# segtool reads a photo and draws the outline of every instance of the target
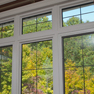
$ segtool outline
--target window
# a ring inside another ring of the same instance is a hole
[[[0,24],[0,38],[4,38],[13,36],[14,34],[14,22],[12,21],[13,22],[8,22]]]
[[[21,33],[25,34],[35,32],[47,30],[52,29],[52,14],[50,13],[44,13],[46,14],[41,14],[37,16],[25,18],[23,18],[23,32]]]
[[[65,94],[93,94],[94,92],[93,88],[94,82],[94,34],[88,34],[84,35],[76,36],[71,37],[73,36],[63,38],[64,44],[64,68],[65,74],[64,72],[65,76],[64,74],[65,79],[64,84],[65,82]]]
[[[50,39],[49,41],[45,41],[33,43],[23,44],[22,47],[22,94],[53,94],[53,67],[52,52],[52,42]]]
[[[11,94],[12,80],[12,46],[7,46],[3,47],[0,47],[0,94]]]
[[[82,23],[86,23],[94,21],[94,16],[93,18],[94,14],[94,4],[91,3],[91,4],[82,5],[75,7],[65,9],[64,8],[62,13],[63,19],[63,27],[70,26],[70,25],[74,25]]]
[[[94,59],[94,17],[92,17],[92,15],[94,16],[94,3],[90,3],[93,1],[92,0],[43,0],[43,1],[36,3],[35,3],[9,10],[9,11],[0,12],[0,94],[73,94],[71,93],[78,94],[94,94],[94,63],[93,65]],[[62,25],[62,20],[63,21],[63,28]],[[27,0],[24,0],[24,4],[25,2]],[[88,17],[86,16],[89,15]],[[74,25],[77,24],[79,25]]]

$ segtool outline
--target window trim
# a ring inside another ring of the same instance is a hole
[[[54,79],[53,80],[54,94],[64,94],[62,88],[64,88],[63,83],[63,73],[62,56],[63,56],[61,52],[62,52],[62,37],[65,36],[77,34],[80,34],[90,32],[94,32],[94,22],[86,23],[73,26],[66,27],[62,27],[62,8],[71,7],[72,5],[76,5],[80,4],[87,3],[91,2],[93,0],[77,0],[73,1],[61,0],[45,0],[40,3],[33,4],[27,5],[26,6],[14,9],[3,12],[0,13],[0,24],[2,21],[2,23],[10,20],[14,20],[14,36],[10,38],[0,39],[0,46],[11,44],[13,45],[13,65],[12,70],[13,68],[12,83],[12,94],[20,94],[21,92],[21,87],[20,89],[21,83],[21,44],[24,43],[32,42],[36,42],[40,40],[42,41],[45,40],[52,39],[53,51],[53,75]],[[30,34],[25,34],[23,35],[21,34],[22,30],[22,18],[29,16],[35,15],[47,12],[50,12],[48,11],[52,11],[52,30],[47,30],[42,32],[37,32]]]

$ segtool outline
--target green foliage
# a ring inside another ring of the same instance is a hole
[[[93,41],[94,37],[94,34],[89,34],[87,35],[76,36],[72,37],[64,38],[64,58],[65,74],[65,94],[82,94],[84,91],[84,84],[85,86],[85,90],[86,94],[93,94],[94,92],[93,90],[94,86],[93,88],[94,81],[92,80],[94,77],[94,39]],[[85,80],[85,85],[84,83]]]
[[[12,72],[12,47],[10,46],[8,47],[6,47],[0,48],[0,94],[11,94],[11,86]],[[10,55],[10,53],[11,53],[11,54]]]
[[[79,18],[77,17],[71,17],[70,19],[65,22],[63,22],[63,26],[66,27],[64,26],[69,26],[79,24],[81,23]]]
[[[2,25],[3,27],[0,27],[0,38],[4,38],[13,36],[14,34],[14,24],[12,22],[11,24],[9,23],[10,24],[6,23],[4,27],[4,24]]]
[[[52,42],[50,41],[45,41],[43,42],[34,43],[28,44],[24,44],[23,47],[23,52],[22,67],[22,94],[27,94],[27,92],[33,93],[36,94],[36,92],[40,94],[46,94],[44,93],[53,94],[53,73],[52,66],[53,68],[52,64],[53,66],[52,59],[52,46],[51,48]],[[51,44],[49,45],[46,44]],[[37,91],[36,89],[37,87]]]
[[[94,67],[92,66],[94,61],[94,44],[93,40],[94,38],[94,34],[92,34],[90,35],[81,36],[75,37],[65,38],[64,41],[64,54],[65,78],[65,94],[73,94],[71,93],[77,94],[81,94],[84,92],[83,83],[84,82],[83,79],[85,76],[85,83],[86,92],[91,92],[86,94],[94,94]],[[53,73],[52,66],[53,68],[52,51],[52,41],[42,41],[44,42],[32,43],[28,44],[24,44],[22,47],[22,71],[22,94],[26,94],[30,93],[32,94],[36,94],[36,92],[39,94],[53,94]],[[0,55],[8,57],[7,58],[7,60],[2,60],[1,58],[2,66],[0,64],[0,94],[11,94],[11,87],[12,69],[12,48],[8,48],[0,50]],[[38,17],[37,22],[35,19],[26,21],[23,22],[23,34],[40,31],[47,30],[52,28],[52,22],[48,21],[48,18],[46,17],[41,17],[43,18],[39,18]],[[73,25],[81,23],[80,22],[79,18],[75,17],[71,17],[67,22],[64,22],[64,26],[68,26]],[[4,27],[3,37],[8,37],[13,35],[12,29],[15,27],[12,25],[10,26],[8,26]],[[83,74],[83,70],[82,65],[83,67],[83,62],[82,55],[84,59],[84,65],[91,65],[88,67],[85,66],[84,72],[85,70],[84,76]],[[37,27],[36,25],[36,21],[37,23]],[[1,26],[0,29],[1,31]],[[2,69],[2,73],[1,71]],[[37,87],[37,91],[36,89]]]

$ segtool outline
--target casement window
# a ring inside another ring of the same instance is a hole
[[[0,13],[0,94],[94,94],[94,62],[93,64],[94,58],[94,16],[94,3],[90,0],[44,0],[40,2],[42,3],[37,3],[31,4],[17,8],[6,11]]]

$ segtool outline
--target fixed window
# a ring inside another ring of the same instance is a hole
[[[52,29],[52,13],[51,12],[49,13],[41,14],[36,16],[25,18],[23,18],[23,27],[22,34],[32,33],[35,32],[47,30]]]
[[[89,4],[81,5],[69,8],[65,9],[62,10],[62,19],[63,25],[62,23],[63,27],[64,27],[78,24],[92,22],[94,21],[94,4],[93,3]]]
[[[87,34],[85,35],[75,36],[71,36],[63,38],[64,45],[63,48],[64,60],[63,58],[64,64],[64,80],[65,94],[94,94],[94,34]]]
[[[24,94],[53,94],[53,67],[52,52],[52,40],[49,40],[45,41],[37,42],[33,43],[23,44],[22,47],[22,83],[21,87],[22,89],[21,93]]]
[[[14,34],[14,22],[12,21],[10,22],[8,22],[0,24],[0,38],[4,38],[13,36]]]
[[[11,94],[12,82],[12,46],[7,46],[3,47],[0,47],[0,94]]]

